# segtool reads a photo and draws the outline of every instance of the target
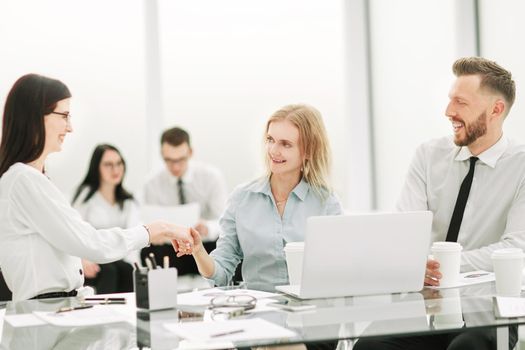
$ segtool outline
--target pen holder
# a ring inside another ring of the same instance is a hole
[[[153,269],[151,270],[142,268],[134,271],[134,288],[136,299],[136,306],[140,309],[144,309],[152,311],[173,308],[177,306],[177,268],[159,269]]]

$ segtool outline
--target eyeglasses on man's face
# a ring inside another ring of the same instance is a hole
[[[163,159],[166,164],[170,166],[172,165],[176,165],[183,164],[187,163],[189,159],[189,156],[185,156],[183,157],[174,159],[172,158],[164,157]]]
[[[60,115],[65,122],[66,120],[66,123],[70,123],[71,121],[71,114],[68,112],[58,112],[54,111],[50,113],[53,114]]]

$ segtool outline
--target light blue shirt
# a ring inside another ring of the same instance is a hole
[[[311,216],[332,215],[338,215],[342,213],[342,208],[338,199],[332,193],[323,200],[304,179],[293,189],[288,198],[282,219],[279,213],[272,194],[268,178],[262,178],[238,187],[233,191],[228,201],[227,207],[219,222],[221,231],[216,248],[211,254],[215,262],[215,274],[209,279],[217,285],[226,285],[231,279],[239,262],[243,259],[242,272],[243,278],[248,288],[262,290],[273,291],[275,286],[288,284],[287,266],[283,249],[286,243],[291,242],[304,241],[306,225],[306,219]]]

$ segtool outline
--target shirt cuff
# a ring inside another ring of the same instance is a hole
[[[144,226],[140,225],[133,228],[127,229],[126,229],[134,239],[131,245],[131,250],[136,250],[141,249],[149,245],[149,241],[150,237],[148,232]]]

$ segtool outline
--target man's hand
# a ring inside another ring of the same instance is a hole
[[[441,279],[442,275],[439,270],[440,265],[438,261],[430,259],[427,260],[427,261],[425,277],[425,285],[432,286],[439,286],[439,279]]]
[[[85,278],[89,278],[90,279],[95,278],[100,271],[100,266],[97,264],[87,260],[82,259],[82,265]]]

